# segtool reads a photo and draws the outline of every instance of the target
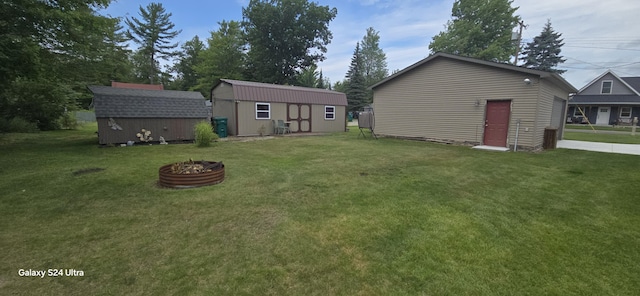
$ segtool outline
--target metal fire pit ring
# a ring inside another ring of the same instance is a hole
[[[207,172],[195,174],[176,174],[172,173],[171,168],[173,164],[168,164],[159,168],[159,185],[163,187],[183,189],[184,188],[192,188],[213,185],[223,182],[225,177],[225,168],[224,163],[220,168]],[[203,163],[200,161],[194,161],[194,163]]]

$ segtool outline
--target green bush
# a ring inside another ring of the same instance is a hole
[[[21,133],[27,133],[38,132],[39,130],[36,124],[32,122],[30,122],[25,119],[21,117],[15,117],[9,120],[4,119],[0,120],[0,131],[4,132]]]
[[[59,124],[62,128],[67,129],[77,129],[78,125],[78,122],[76,118],[74,113],[70,112],[65,112],[61,117],[59,120]]]
[[[200,121],[195,127],[195,140],[196,146],[201,147],[209,147],[212,141],[216,140],[220,137],[213,132],[213,128],[209,122],[205,121]]]

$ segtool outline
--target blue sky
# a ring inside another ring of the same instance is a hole
[[[563,34],[565,41],[562,54],[567,60],[563,68],[569,70],[563,76],[578,89],[610,68],[620,76],[640,76],[640,16],[640,0],[561,0],[514,0],[513,6],[519,7],[517,13],[529,27],[523,32],[524,41],[528,42],[539,33],[549,18],[555,31]],[[454,0],[316,0],[319,4],[337,8],[337,17],[329,24],[333,37],[324,61],[319,66],[332,83],[343,80],[357,41],[362,39],[369,26],[380,32],[380,45],[386,54],[389,70],[402,69],[428,56],[431,37],[442,31],[451,14],[451,10]],[[242,7],[247,7],[249,0],[211,1],[182,0],[178,1],[159,1],[172,15],[171,19],[182,32],[177,39],[181,43],[197,35],[204,40],[218,28],[217,22],[224,20],[242,20]],[[129,0],[119,0],[112,3],[104,13],[115,17],[138,16],[139,6],[144,6],[153,1]]]

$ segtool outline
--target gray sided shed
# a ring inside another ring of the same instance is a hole
[[[88,86],[94,95],[93,103],[98,124],[99,144],[112,144],[125,143],[129,141],[140,142],[140,139],[135,135],[144,129],[152,132],[153,141],[158,141],[161,135],[166,141],[181,141],[194,139],[194,125],[201,121],[208,120],[209,110],[205,105],[206,99],[198,92],[117,88],[105,86]]]
[[[545,129],[549,127],[558,128],[558,138],[562,138],[562,133],[569,94],[578,90],[557,74],[505,64],[497,63],[442,53],[437,53],[418,62],[372,86],[374,94],[375,125],[376,133],[385,136],[412,138],[473,145],[486,145],[513,148],[517,138],[518,149],[531,150],[538,150],[542,148]],[[493,119],[500,105],[504,116],[503,125],[499,128],[494,128]]]
[[[290,122],[291,132],[306,132],[321,133],[346,131],[346,113],[347,99],[344,93],[323,89],[292,86],[287,86],[225,79],[221,79],[211,90],[214,117],[227,117],[228,134],[239,136],[253,136],[261,134],[266,135],[273,134],[274,130],[273,122],[280,120]]]

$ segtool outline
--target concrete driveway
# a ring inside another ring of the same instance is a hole
[[[583,141],[565,140],[561,140],[557,142],[557,148],[581,150],[601,152],[625,154],[640,155],[640,145],[634,144],[617,144],[609,143],[591,142]]]

